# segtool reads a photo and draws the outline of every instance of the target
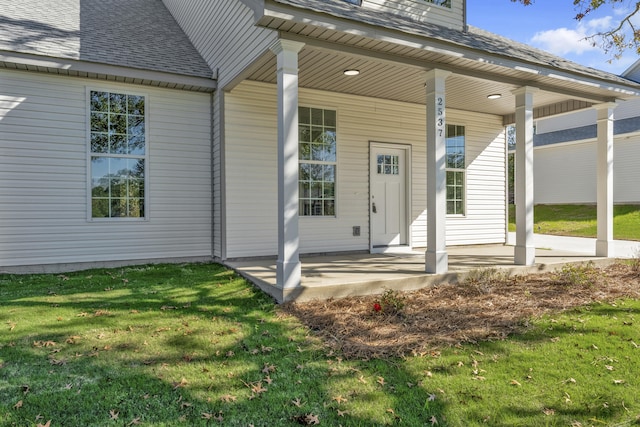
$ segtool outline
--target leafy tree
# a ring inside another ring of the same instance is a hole
[[[634,18],[640,10],[640,1],[620,0],[570,0],[573,2],[576,12],[574,19],[580,22],[599,8],[605,5],[609,5],[614,9],[618,9],[622,14],[616,14],[616,18],[612,21],[612,25],[608,30],[594,33],[588,36],[587,40],[591,42],[594,47],[599,47],[607,54],[611,54],[613,58],[619,59],[626,50],[633,50],[640,55],[640,29],[636,28],[637,22],[634,23]],[[527,6],[533,5],[536,0],[511,0],[511,2],[517,2]]]

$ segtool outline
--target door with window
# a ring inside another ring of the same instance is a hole
[[[390,144],[382,144],[372,143],[370,148],[370,203],[371,233],[371,246],[375,248],[391,246],[408,245],[407,214],[407,150]]]

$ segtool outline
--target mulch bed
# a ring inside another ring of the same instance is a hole
[[[294,316],[318,334],[330,347],[340,351],[348,358],[380,358],[428,353],[442,347],[488,340],[501,340],[522,330],[530,319],[592,303],[612,301],[623,298],[640,298],[640,269],[637,263],[617,263],[598,269],[592,265],[565,268],[560,272],[535,275],[507,277],[494,270],[459,284],[446,284],[406,293],[387,291],[386,296],[379,295],[302,303],[291,303],[280,306],[283,312]]]

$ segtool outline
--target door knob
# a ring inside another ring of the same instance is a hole
[[[377,213],[377,211],[375,203],[376,202],[372,203],[372,211],[373,213]]]

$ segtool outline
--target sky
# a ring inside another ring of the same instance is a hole
[[[534,5],[526,6],[506,0],[467,0],[467,18],[468,24],[530,45],[581,64],[620,75],[639,58],[638,54],[632,50],[627,51],[620,59],[609,62],[613,56],[603,53],[601,49],[592,47],[589,42],[584,40],[585,36],[610,28],[611,23],[624,11],[628,11],[630,2],[624,1],[614,9],[607,5],[601,7],[580,22],[574,19],[578,11],[573,4],[573,0],[534,0]]]

